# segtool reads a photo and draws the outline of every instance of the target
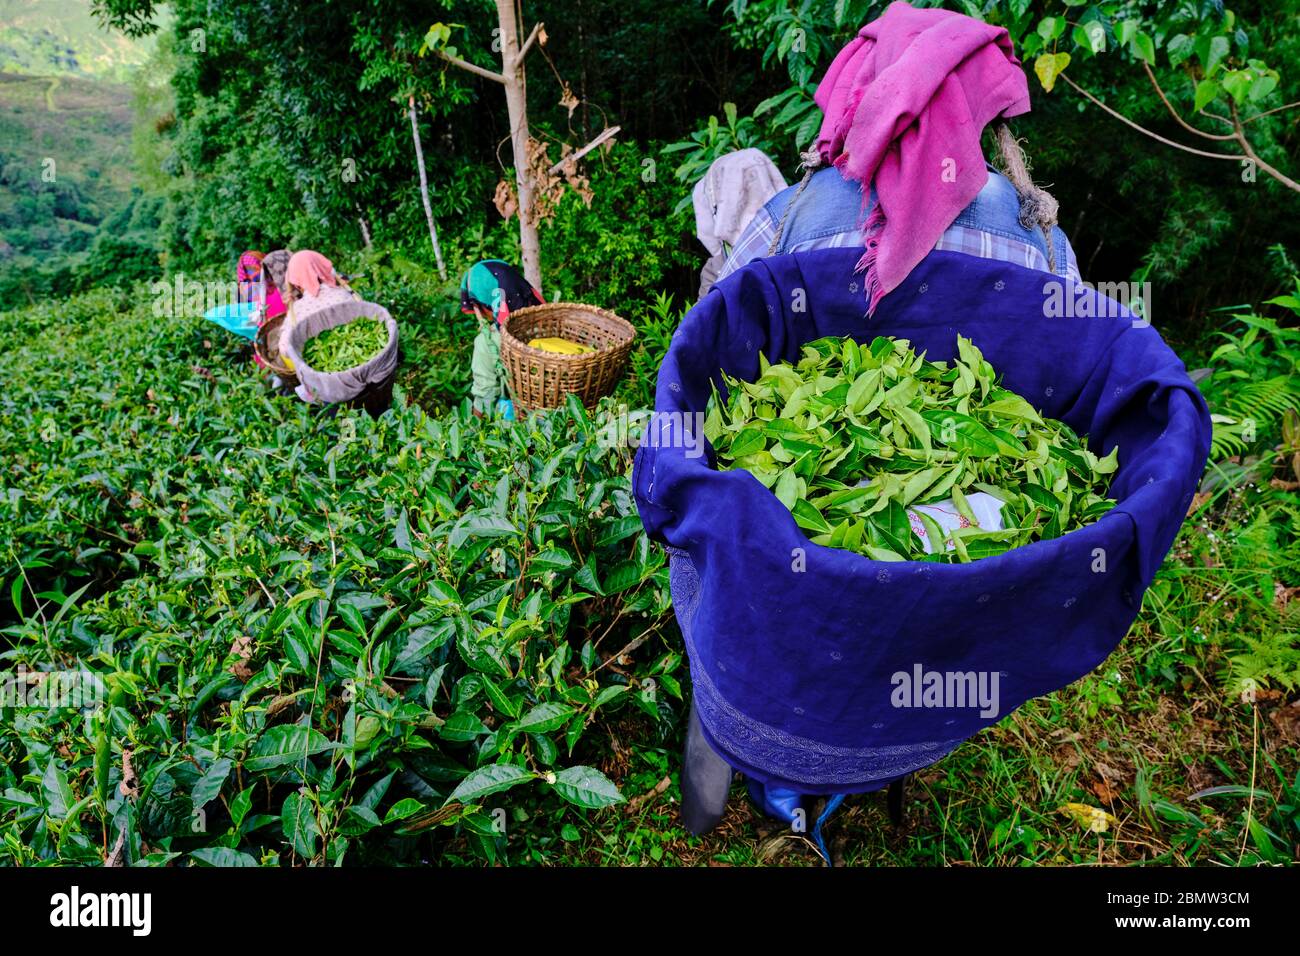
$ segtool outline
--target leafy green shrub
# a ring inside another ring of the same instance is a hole
[[[654,393],[659,369],[667,353],[672,336],[687,311],[675,308],[673,297],[666,293],[658,293],[650,307],[637,318],[637,334],[629,360],[628,369],[616,391],[616,397],[629,408],[651,408],[654,404]]]
[[[91,714],[60,707],[8,708],[0,716],[0,856],[15,862],[102,862],[106,843],[130,863],[403,862],[501,853],[503,827],[519,827],[535,817],[552,825],[621,800],[615,781],[599,770],[598,731],[607,718],[665,730],[678,709],[680,653],[663,639],[668,601],[665,556],[642,535],[627,479],[629,450],[606,440],[604,416],[576,405],[515,425],[479,421],[461,410],[434,419],[400,395],[382,418],[320,409],[270,395],[241,350],[198,320],[160,321],[147,304],[102,292],[0,317],[0,335],[22,344],[0,356],[0,448],[7,466],[0,503],[0,539],[11,543],[2,591],[14,602],[0,636],[6,670],[82,672],[105,699]]]
[[[1275,319],[1253,313],[1234,313],[1231,318],[1242,327],[1240,331],[1222,331],[1216,336],[1224,341],[1211,353],[1209,375],[1201,386],[1214,415],[1212,458],[1219,459],[1248,453],[1267,453],[1271,463],[1271,449],[1281,436],[1281,421],[1286,412],[1300,407],[1300,329],[1285,326]],[[1286,309],[1300,319],[1300,278],[1294,278],[1296,293],[1275,297],[1264,303]]]
[[[159,272],[158,252],[152,245],[132,238],[123,238],[108,232],[101,232],[94,240],[82,270],[80,279],[82,289],[98,285],[117,285],[128,287],[158,278]]]
[[[725,154],[747,148],[757,148],[770,154],[775,151],[773,140],[768,137],[753,117],[738,118],[736,104],[728,102],[724,106],[724,123],[711,114],[703,128],[690,134],[687,138],[665,146],[662,151],[665,156],[681,153],[680,162],[675,170],[675,176],[685,185],[684,194],[677,202],[673,212],[683,213],[691,208],[691,189],[696,181],[702,178],[712,163]]]
[[[1217,334],[1207,368],[1195,373],[1211,411],[1214,427],[1209,467],[1186,531],[1175,544],[1175,560],[1163,567],[1146,602],[1153,624],[1165,637],[1144,654],[1147,669],[1172,681],[1196,665],[1205,646],[1216,652],[1213,664],[1232,698],[1266,687],[1292,689],[1300,686],[1300,645],[1294,615],[1298,607],[1285,599],[1300,582],[1300,508],[1293,489],[1300,478],[1300,417],[1300,390],[1296,373],[1300,363],[1300,335],[1292,325],[1256,311],[1231,313],[1236,327]],[[1300,295],[1282,295],[1264,303],[1300,316]]]
[[[594,197],[589,208],[572,190],[560,202],[553,220],[541,225],[542,265],[550,300],[558,288],[566,298],[608,308],[635,322],[642,311],[649,308],[660,291],[694,292],[702,259],[690,215],[673,209],[684,188],[656,167],[654,154],[631,143],[618,143],[605,158],[591,163],[590,178]]]

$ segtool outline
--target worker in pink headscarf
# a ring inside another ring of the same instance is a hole
[[[330,260],[318,252],[310,250],[295,252],[290,259],[286,273],[287,294],[290,300],[288,322],[297,322],[305,316],[341,303],[354,300],[355,295],[342,278],[337,275]]]
[[[942,9],[918,9],[896,1],[878,18],[866,24],[834,59],[816,90],[815,102],[823,110],[823,123],[813,148],[802,154],[807,174],[802,182],[778,193],[756,214],[734,244],[718,275],[720,281],[759,257],[834,247],[860,248],[869,311],[931,251],[949,251],[997,259],[1079,280],[1077,260],[1065,234],[1057,224],[1057,201],[1031,181],[1021,149],[1004,121],[1029,110],[1028,84],[1006,29]],[[981,133],[992,123],[1004,173],[987,164],[981,148]]]

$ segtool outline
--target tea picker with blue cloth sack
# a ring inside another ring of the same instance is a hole
[[[1209,451],[1210,423],[1206,405],[1178,358],[1149,324],[1079,282],[1068,241],[1055,225],[1056,203],[1030,181],[1017,145],[1001,121],[1028,111],[1028,85],[1005,30],[958,14],[894,3],[838,54],[815,93],[825,118],[804,181],[771,199],[733,248],[722,277],[681,322],[658,373],[654,416],[635,459],[632,486],[646,532],[668,549],[673,603],[689,656],[693,694],[682,778],[684,822],[695,833],[705,832],[721,819],[735,771],[743,774],[759,807],[808,834],[829,863],[821,826],[847,795],[891,788],[891,811],[901,810],[900,780],[935,762],[1030,699],[1056,691],[1100,665],[1124,637],[1181,524]],[[828,336],[905,339],[932,362],[956,358],[958,334],[972,341],[1010,390],[1084,437],[1098,456],[1118,448],[1119,465],[1108,490],[1114,508],[1079,529],[969,562],[887,561],[811,542],[782,501],[744,469],[722,470],[676,432],[702,415],[722,374],[752,383],[761,363],[798,362],[804,344]],[[919,672],[996,677],[997,707],[902,706],[895,692],[898,675]],[[1045,318],[1045,285],[1064,282],[1089,318]],[[994,122],[1006,176],[990,171],[980,147],[981,132]]]

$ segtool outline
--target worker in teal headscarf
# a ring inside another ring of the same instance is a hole
[[[518,309],[544,303],[541,294],[513,267],[501,260],[491,259],[478,262],[468,270],[461,283],[461,312],[477,316],[481,328],[474,341],[471,366],[473,409],[475,415],[480,417],[493,414],[506,419],[514,419],[514,407],[508,396],[504,369],[500,356],[500,332],[511,313]]]

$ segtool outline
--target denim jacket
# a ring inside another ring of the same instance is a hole
[[[1025,228],[1019,221],[1020,200],[1010,180],[990,166],[988,178],[978,195],[958,216],[935,247],[1017,262],[1033,268],[1048,269],[1059,275],[1078,276],[1077,262],[1065,233],[1059,227],[1052,227],[1051,256],[1043,230]],[[789,212],[775,254],[819,248],[862,246],[862,226],[871,208],[862,206],[860,184],[844,179],[836,168],[828,167],[815,172]],[[719,277],[729,274],[756,258],[765,256],[776,229],[797,191],[798,185],[783,190],[769,201],[739,239]]]

